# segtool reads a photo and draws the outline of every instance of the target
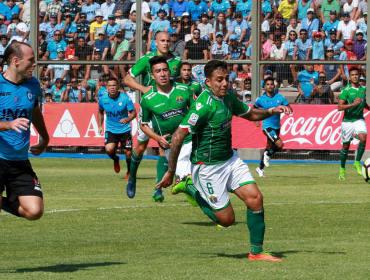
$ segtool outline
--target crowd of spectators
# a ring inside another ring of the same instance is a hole
[[[37,0],[39,11],[38,55],[40,60],[66,60],[66,64],[50,64],[39,68],[45,90],[45,100],[51,100],[55,102],[81,102],[95,101],[105,78],[111,76],[123,81],[129,66],[121,65],[109,65],[109,61],[135,61],[136,39],[141,40],[143,53],[157,50],[154,40],[157,31],[168,31],[171,39],[171,51],[185,60],[198,60],[221,59],[230,61],[231,66],[230,71],[243,78],[240,90],[245,91],[245,83],[251,76],[251,65],[232,64],[233,60],[251,59],[252,0],[149,0],[141,2],[142,31],[136,32],[136,0]],[[341,89],[347,82],[350,65],[324,65],[319,62],[323,60],[366,60],[367,36],[367,0],[261,0],[261,60],[294,61],[298,60],[315,61],[315,65],[309,66],[278,64],[262,66],[262,79],[266,73],[271,73],[277,79],[277,88],[284,86],[283,81],[287,81],[289,87],[296,88],[301,95],[300,103],[319,103],[315,97],[322,87],[329,85],[327,104],[332,102],[332,93]],[[30,42],[30,7],[32,0],[17,1],[11,0],[0,0],[0,56],[12,40]],[[75,65],[70,61],[83,60],[92,61],[89,66]],[[107,61],[107,65],[94,64],[94,61]],[[361,75],[365,78],[366,72],[365,67],[361,66]],[[246,100],[242,93],[241,99]],[[326,81],[320,81],[325,76]]]

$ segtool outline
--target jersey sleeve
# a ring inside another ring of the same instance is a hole
[[[143,98],[140,104],[140,105],[141,123],[146,124],[148,124],[150,122],[151,118],[151,111],[149,107],[148,100],[144,98]]]
[[[282,105],[287,106],[289,105],[289,103],[285,97],[283,95],[282,98]]]
[[[149,63],[148,60],[146,56],[145,56],[141,58],[130,68],[130,70],[129,71],[132,77],[137,78],[135,77],[139,76],[139,75],[144,73],[146,68],[148,68],[145,66]]]
[[[128,97],[127,100],[127,110],[130,111],[134,110],[135,108],[135,107],[130,97]]]
[[[261,106],[259,98],[257,98],[254,104],[255,109],[256,108],[260,108]]]
[[[100,111],[104,111],[102,99],[101,97],[98,102],[98,106]]]
[[[194,134],[203,124],[207,122],[208,116],[210,112],[210,107],[207,105],[203,104],[200,102],[193,102],[188,113],[183,120],[180,125],[181,128],[188,130],[189,133]]]
[[[348,96],[348,93],[346,89],[342,90],[342,91],[339,96],[339,99],[346,100],[347,100]]]

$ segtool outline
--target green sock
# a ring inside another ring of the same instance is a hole
[[[263,243],[265,230],[264,213],[264,209],[263,209],[259,211],[254,211],[248,208],[247,211],[247,225],[249,229],[250,233],[251,253],[253,254],[257,254],[263,251],[262,247]]]
[[[340,156],[341,168],[345,168],[346,161],[348,156],[348,150],[345,150],[343,147],[340,152]]]
[[[209,205],[201,196],[198,191],[193,184],[187,184],[186,187],[187,193],[194,197],[194,198],[203,212],[213,221],[217,223],[217,219],[213,212],[212,208]]]
[[[365,144],[363,143],[359,143],[357,151],[356,160],[356,161],[360,162],[365,150]]]
[[[156,183],[158,183],[160,182],[167,171],[168,169],[168,162],[166,158],[167,157],[160,156],[158,157],[157,166],[157,179]]]
[[[133,182],[136,182],[137,171],[142,159],[142,157],[138,157],[133,150],[132,154],[130,168],[130,175],[129,180]]]

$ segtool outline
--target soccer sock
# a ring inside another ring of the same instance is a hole
[[[345,168],[346,161],[348,156],[348,150],[345,150],[343,147],[340,152],[340,157],[341,167],[344,168]]]
[[[108,154],[108,156],[113,160],[115,161],[120,158],[117,156],[115,150],[112,154]]]
[[[264,156],[263,154],[262,157],[262,158],[259,165],[260,169],[264,169],[265,165],[263,160]]]
[[[193,196],[196,201],[201,209],[204,213],[206,215],[213,221],[217,223],[218,222],[216,217],[213,212],[211,207],[209,205],[201,196],[199,192],[195,187],[193,184],[187,184],[186,187],[187,192],[192,196]]]
[[[137,156],[133,150],[131,158],[130,172],[130,175],[129,180],[134,182],[136,181],[137,171],[142,159],[142,157]]]
[[[359,143],[357,151],[356,160],[356,161],[360,162],[365,150],[365,143]]]
[[[247,225],[249,229],[250,233],[251,253],[253,254],[257,254],[263,251],[262,247],[263,243],[265,230],[264,213],[264,209],[258,211],[254,211],[248,208],[247,211]]]
[[[166,158],[167,157],[160,156],[158,157],[157,166],[157,178],[156,183],[158,183],[160,182],[167,171],[168,169],[168,162]]]
[[[127,173],[130,173],[131,159],[129,160],[130,159],[126,159],[127,169]]]
[[[9,202],[7,197],[2,197],[2,202],[1,209],[9,213],[18,217],[20,217],[19,211],[20,203],[18,199],[11,203]]]
[[[281,149],[277,146],[275,145],[271,146],[273,147],[268,151],[268,153],[270,156],[274,154],[275,153]]]

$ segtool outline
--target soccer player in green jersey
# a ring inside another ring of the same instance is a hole
[[[127,86],[136,90],[139,90],[145,94],[155,85],[155,83],[151,76],[151,71],[149,61],[153,56],[164,56],[167,60],[171,74],[171,79],[173,80],[180,75],[181,58],[174,55],[169,51],[170,45],[170,35],[166,32],[158,32],[155,36],[155,43],[157,46],[157,50],[141,57],[129,71],[129,75],[125,77],[124,81]],[[127,193],[128,197],[133,198],[136,191],[136,179],[137,171],[149,141],[149,137],[142,132],[139,125],[138,128],[138,143],[133,152],[130,171],[130,175],[127,186]],[[159,150],[160,155],[157,164],[157,182],[159,182],[167,170],[167,160],[161,147]],[[161,189],[155,188],[152,198],[153,201],[163,201],[164,197]],[[139,84],[134,78],[142,74],[143,80],[143,85]],[[139,112],[139,124],[141,117]]]
[[[354,167],[358,174],[362,175],[361,166],[360,161],[365,150],[367,134],[367,129],[363,113],[363,108],[370,110],[369,106],[366,102],[366,87],[361,86],[359,82],[360,73],[358,67],[352,67],[349,71],[349,79],[350,83],[344,88],[339,96],[338,107],[338,111],[344,111],[344,115],[341,127],[342,132],[341,137],[343,145],[340,154],[341,166],[340,168],[339,179],[344,180],[346,179],[345,166],[348,155],[348,151],[350,147],[350,143],[354,135],[358,138],[360,142],[357,149],[356,159],[354,165]]]
[[[247,223],[250,233],[251,252],[248,256],[250,260],[282,261],[262,250],[265,229],[263,199],[261,194],[247,164],[241,160],[231,146],[231,124],[233,115],[239,116],[251,121],[263,120],[273,115],[282,113],[291,114],[290,108],[282,105],[264,110],[253,108],[239,101],[233,93],[228,92],[229,80],[229,74],[227,70],[227,62],[214,60],[207,63],[204,70],[206,78],[206,88],[198,98],[191,106],[189,112],[172,137],[169,159],[169,166],[167,172],[157,187],[169,187],[172,183],[178,157],[184,138],[192,133],[192,141],[191,166],[193,185],[189,177],[184,191],[192,195],[204,213],[215,222],[225,227],[231,226],[235,220],[234,210],[230,202],[228,191],[236,194],[247,205]]]
[[[191,64],[187,62],[183,62],[180,69],[180,77],[176,79],[176,82],[182,83],[188,85],[189,88],[193,94],[194,101],[201,93],[202,91],[202,86],[197,82],[192,80],[192,68]]]

